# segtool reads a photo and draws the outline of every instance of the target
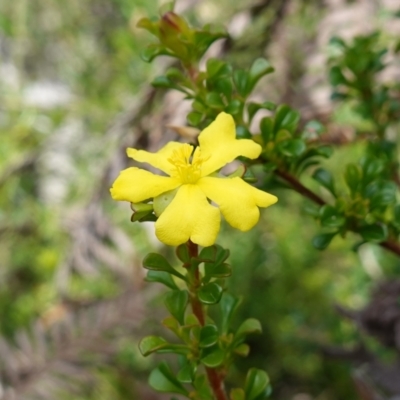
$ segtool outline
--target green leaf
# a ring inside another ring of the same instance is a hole
[[[192,313],[188,313],[185,317],[185,326],[191,326],[189,327],[198,326],[199,324],[199,322],[196,316]]]
[[[137,27],[145,29],[154,35],[158,37],[159,34],[159,30],[158,23],[147,18],[141,18],[137,23],[136,25]]]
[[[168,342],[161,337],[155,336],[147,336],[142,339],[139,343],[139,349],[142,355],[146,356],[156,351],[166,345],[168,345]]]
[[[260,323],[257,319],[252,318],[245,320],[240,326],[235,335],[235,340],[241,339],[250,334],[259,334],[262,332],[262,328]]]
[[[215,90],[219,93],[223,94],[228,101],[231,97],[233,89],[233,84],[231,79],[227,77],[225,78],[219,78],[215,83]]]
[[[206,353],[207,355],[202,358],[201,357],[201,362],[206,366],[210,368],[215,368],[219,366],[223,363],[225,355],[224,351],[217,347],[211,351]]]
[[[276,142],[279,142],[293,138],[292,137],[292,135],[288,130],[284,129],[280,129],[276,134]]]
[[[250,69],[248,76],[248,83],[247,92],[250,93],[254,88],[258,81],[264,76],[274,71],[274,69],[271,65],[266,59],[262,58],[257,58],[253,63]]]
[[[397,186],[394,182],[384,181],[373,181],[365,187],[364,193],[365,197],[370,198],[370,208],[371,210],[377,207],[383,207],[395,203],[396,201]]]
[[[261,104],[261,106],[262,108],[270,111],[275,111],[277,107],[276,103],[275,103],[271,101],[266,101]]]
[[[207,77],[209,78],[213,78],[213,82],[219,78],[224,77],[230,77],[232,73],[232,65],[230,64],[215,58],[212,58],[207,61]]]
[[[245,126],[241,125],[237,125],[236,128],[236,137],[239,139],[248,139],[252,137],[251,133],[250,132]]]
[[[270,383],[269,378],[265,371],[260,370],[255,368],[251,368],[248,373],[246,377],[245,388],[246,400],[255,400],[266,390]]]
[[[168,78],[175,81],[182,81],[182,82],[186,80],[186,78],[180,69],[173,67],[169,67],[171,68],[168,68],[165,74],[167,78]]]
[[[316,170],[312,176],[312,178],[322,185],[324,187],[330,191],[331,193],[335,195],[335,189],[334,180],[332,174],[328,171],[322,168],[320,168]]]
[[[143,267],[150,270],[160,271],[164,271],[176,276],[180,278],[181,279],[186,281],[186,277],[176,271],[162,255],[155,253],[150,253],[144,258],[143,263]]]
[[[380,177],[385,168],[385,162],[379,159],[374,159],[370,157],[365,157],[361,160],[361,164],[363,171],[363,178],[364,184],[367,184],[374,179]]]
[[[344,175],[344,179],[352,194],[354,194],[358,191],[361,179],[361,171],[359,167],[355,164],[352,163],[347,165]]]
[[[250,351],[250,346],[244,343],[242,343],[234,349],[234,353],[238,355],[243,357],[247,357]]]
[[[259,103],[249,102],[247,105],[247,109],[249,121],[251,121],[256,113],[257,111],[261,109],[261,104]]]
[[[228,277],[232,275],[232,269],[230,265],[226,263],[218,264],[205,263],[205,277],[210,278],[223,278]]]
[[[331,157],[333,153],[333,149],[332,146],[328,145],[323,145],[316,147],[314,150],[316,154],[325,158],[329,158]]]
[[[199,347],[203,348],[210,347],[217,343],[219,336],[218,330],[216,326],[214,325],[206,325],[201,328],[200,335]]]
[[[215,304],[219,302],[222,295],[223,289],[219,285],[214,282],[205,285],[200,288],[198,292],[198,297],[201,302],[208,305]]]
[[[293,134],[295,130],[300,119],[300,113],[292,109],[286,105],[282,105],[278,107],[275,115],[274,132],[276,133],[281,130],[286,130]]]
[[[176,195],[177,191],[177,189],[172,189],[174,190],[167,191],[155,197],[154,196],[153,204],[154,214],[159,217],[169,205],[172,201]]]
[[[149,377],[149,385],[155,390],[161,392],[168,392],[182,394],[180,395],[188,396],[188,392],[175,377],[175,374],[171,370],[167,363],[163,362],[155,369],[151,373]]]
[[[139,348],[143,356],[146,356],[150,354],[155,352],[160,353],[169,353],[180,354],[186,356],[190,352],[190,348],[188,346],[179,344],[172,344],[165,341],[161,338],[156,336],[150,336],[143,338],[139,344]]]
[[[322,206],[319,213],[321,221],[321,225],[324,227],[335,228],[343,226],[345,224],[346,220],[340,213],[337,209],[329,205],[325,205],[323,206]]]
[[[336,46],[342,49],[345,49],[347,47],[343,39],[340,38],[336,36],[334,36],[330,39],[329,44],[335,46]]]
[[[282,154],[285,156],[290,157],[298,157],[304,153],[307,148],[306,144],[305,143],[302,139],[298,138],[294,139],[291,139],[280,142],[277,145],[277,150]]]
[[[368,241],[381,242],[387,239],[388,234],[387,227],[384,225],[375,224],[371,225],[365,226],[359,229],[358,231],[364,240]]]
[[[244,176],[243,174],[242,179],[246,182],[253,184],[257,182],[258,180],[256,176],[254,174],[250,168],[247,168],[245,171]]]
[[[217,109],[223,109],[225,106],[224,102],[223,102],[219,93],[213,92],[209,92],[206,96],[206,103],[210,108]]]
[[[239,388],[235,388],[230,391],[230,400],[246,400],[245,397],[245,393],[243,389]]]
[[[211,245],[213,246],[205,247],[200,251],[199,256],[199,260],[204,261],[214,262],[216,257],[217,251],[217,246],[215,245]]]
[[[197,374],[194,381],[193,386],[195,387],[198,397],[198,399],[205,400],[215,400],[215,398],[213,394],[212,394],[210,390],[210,386],[206,377],[204,374]]]
[[[333,232],[335,233],[325,233],[319,234],[314,237],[312,241],[313,246],[318,250],[322,250],[328,247],[333,238],[337,233],[338,232]]]
[[[276,110],[276,104],[272,102],[266,101],[267,102],[259,103],[249,102],[247,106],[248,116],[249,120],[251,121],[258,110],[262,109],[266,109],[272,111]]]
[[[180,337],[180,325],[178,321],[171,315],[167,316],[169,317],[164,318],[162,322],[163,326],[164,326],[174,332],[176,336]]]
[[[309,202],[307,203],[306,203],[303,209],[304,209],[305,213],[314,217],[320,217],[320,206],[314,203]]]
[[[334,66],[330,69],[329,74],[329,80],[332,86],[337,87],[335,86],[342,85],[348,85],[348,81],[343,74],[341,68],[338,66]]]
[[[182,368],[180,370],[177,375],[177,378],[180,382],[185,383],[191,383],[193,382],[196,370],[196,365],[189,363],[191,362],[186,362]]]
[[[216,58],[211,58],[207,60],[206,66],[207,74],[208,78],[215,78],[221,76],[229,75],[231,72],[231,68],[229,64]]]
[[[249,93],[248,89],[249,83],[249,76],[247,72],[244,70],[238,69],[233,72],[233,80],[235,84],[237,91],[239,95],[245,98]]]
[[[221,264],[229,258],[230,253],[229,249],[225,249],[221,246],[217,244],[215,245],[216,249],[216,254],[214,260],[216,264]]]
[[[273,131],[274,124],[274,120],[270,117],[265,117],[261,119],[260,125],[261,135],[263,139],[264,144],[265,144],[273,140],[274,136],[274,129]]]
[[[131,210],[134,212],[152,212],[153,210],[153,204],[146,203],[142,202],[143,203],[131,203]]]
[[[202,114],[198,112],[192,111],[187,116],[187,120],[190,125],[196,127],[198,127],[203,118],[203,116]]]
[[[196,52],[196,57],[198,61],[201,58],[212,43],[217,40],[228,36],[225,32],[212,32],[208,30],[204,29],[200,31],[194,31],[194,49]]]
[[[227,334],[232,319],[235,312],[240,304],[241,300],[239,298],[235,297],[230,294],[225,292],[222,297],[220,302],[220,306],[222,318],[221,325],[221,332]]]
[[[142,222],[148,217],[155,217],[152,212],[153,211],[134,211],[131,217],[131,222],[138,222],[136,221]]]
[[[203,102],[202,101],[194,100],[192,104],[192,108],[193,110],[199,112],[202,116],[202,114],[206,113],[207,109]]]
[[[189,263],[191,259],[191,258],[188,247],[186,243],[179,245],[176,250],[176,254],[179,260],[183,262],[184,263]]]
[[[234,100],[231,100],[225,109],[225,112],[232,115],[236,115],[237,114],[242,110],[243,104],[240,100],[236,99],[232,99]]]
[[[168,272],[162,271],[149,270],[145,279],[148,282],[157,282],[163,284],[168,287],[174,290],[177,290],[178,288],[171,276]]]
[[[175,84],[166,76],[158,76],[151,83],[153,87],[158,88],[171,88],[175,86]]]
[[[174,291],[167,293],[165,300],[165,304],[171,315],[177,319],[182,326],[184,323],[184,316],[187,304],[188,304],[189,296],[188,292],[185,290],[174,290]]]
[[[171,55],[171,54],[167,49],[162,46],[156,44],[152,44],[148,46],[140,53],[141,57],[144,61],[149,63],[149,62],[153,61],[153,59],[160,55]]]

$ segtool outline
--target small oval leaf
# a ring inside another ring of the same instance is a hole
[[[332,174],[328,171],[322,168],[320,168],[316,170],[312,176],[313,179],[315,180],[327,189],[333,194],[335,195],[335,189],[334,180]]]
[[[246,396],[246,400],[254,400],[266,390],[269,384],[269,378],[266,372],[252,367],[249,371],[246,377],[245,390]]]
[[[165,304],[171,315],[177,319],[182,326],[184,323],[184,317],[187,304],[188,304],[189,296],[188,292],[185,290],[174,290],[174,291],[167,293],[165,300]]]
[[[200,360],[206,366],[210,368],[215,368],[219,366],[223,363],[225,354],[224,353],[221,349],[217,348],[216,350],[208,354]]]
[[[217,343],[219,336],[218,330],[216,326],[214,325],[206,325],[201,328],[200,334],[199,347],[203,348],[210,347]]]
[[[200,301],[204,304],[205,304],[209,305],[218,303],[222,295],[223,289],[219,285],[214,282],[205,285],[200,288],[198,292],[198,297]]]
[[[178,290],[178,287],[168,272],[162,271],[149,270],[145,279],[148,282],[157,282],[163,284],[168,287],[174,290]]]
[[[181,274],[175,270],[163,256],[157,253],[150,253],[144,258],[143,263],[143,267],[149,270],[162,271],[164,271],[174,275],[180,278],[181,279],[186,280],[186,277]]]
[[[146,356],[156,351],[160,348],[164,346],[165,344],[169,344],[162,337],[154,336],[147,336],[142,339],[139,344],[139,349],[142,355]]]
[[[188,397],[188,392],[182,385],[175,377],[169,366],[165,362],[160,364],[157,368],[152,371],[149,377],[149,385],[155,390],[161,392],[168,392],[181,394]]]
[[[257,319],[252,318],[245,320],[240,326],[235,335],[235,339],[238,339],[244,337],[249,334],[258,334],[262,332],[262,328],[260,323]]]
[[[313,238],[312,243],[315,248],[319,250],[323,250],[328,247],[333,238],[337,233],[338,232],[333,232],[335,233],[324,233],[317,235]]]

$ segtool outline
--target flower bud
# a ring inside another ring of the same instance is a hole
[[[190,37],[191,31],[185,20],[178,15],[172,12],[168,12],[163,15],[159,23],[160,40],[162,44],[175,53],[180,58],[185,60],[188,56],[188,49],[186,43],[182,42],[182,38],[186,38],[185,42],[187,42],[189,37]]]

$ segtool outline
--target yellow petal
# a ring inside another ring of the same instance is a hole
[[[144,150],[139,150],[132,148],[128,148],[127,153],[128,157],[132,158],[137,161],[147,163],[160,170],[170,175],[174,167],[168,160],[172,155],[175,150],[183,146],[183,143],[175,142],[170,142],[155,153],[151,153]]]
[[[249,139],[236,139],[235,123],[232,116],[222,112],[217,117],[210,125],[201,132],[198,139],[200,144],[201,154],[206,160],[202,167],[202,176],[206,176],[224,166],[235,159],[239,156],[244,156],[251,159],[257,158],[260,154],[262,149],[260,145]]]
[[[196,183],[203,191],[207,197],[217,204],[228,223],[232,226],[242,231],[246,231],[252,228],[259,220],[259,207],[267,207],[273,204],[277,201],[277,197],[255,188],[238,177],[232,178],[226,178],[204,177]]]
[[[137,168],[132,167],[121,171],[110,190],[113,200],[127,201],[135,203],[143,201],[152,198],[170,190],[174,189],[180,185],[180,183],[177,179],[168,177],[155,175],[150,172]]]
[[[217,208],[209,204],[204,194],[197,185],[185,184],[179,188],[175,197],[158,219],[155,225],[156,229],[156,235],[160,241],[168,245],[175,246],[186,242],[190,239],[195,243],[205,247],[214,244],[220,227],[220,213]]]

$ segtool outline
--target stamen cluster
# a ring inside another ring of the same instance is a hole
[[[201,149],[197,147],[193,154],[194,147],[188,144],[184,144],[180,148],[173,151],[172,156],[168,160],[174,167],[171,176],[178,178],[182,183],[187,184],[193,184],[197,182],[201,177],[201,170],[202,164],[207,160],[201,156]]]

